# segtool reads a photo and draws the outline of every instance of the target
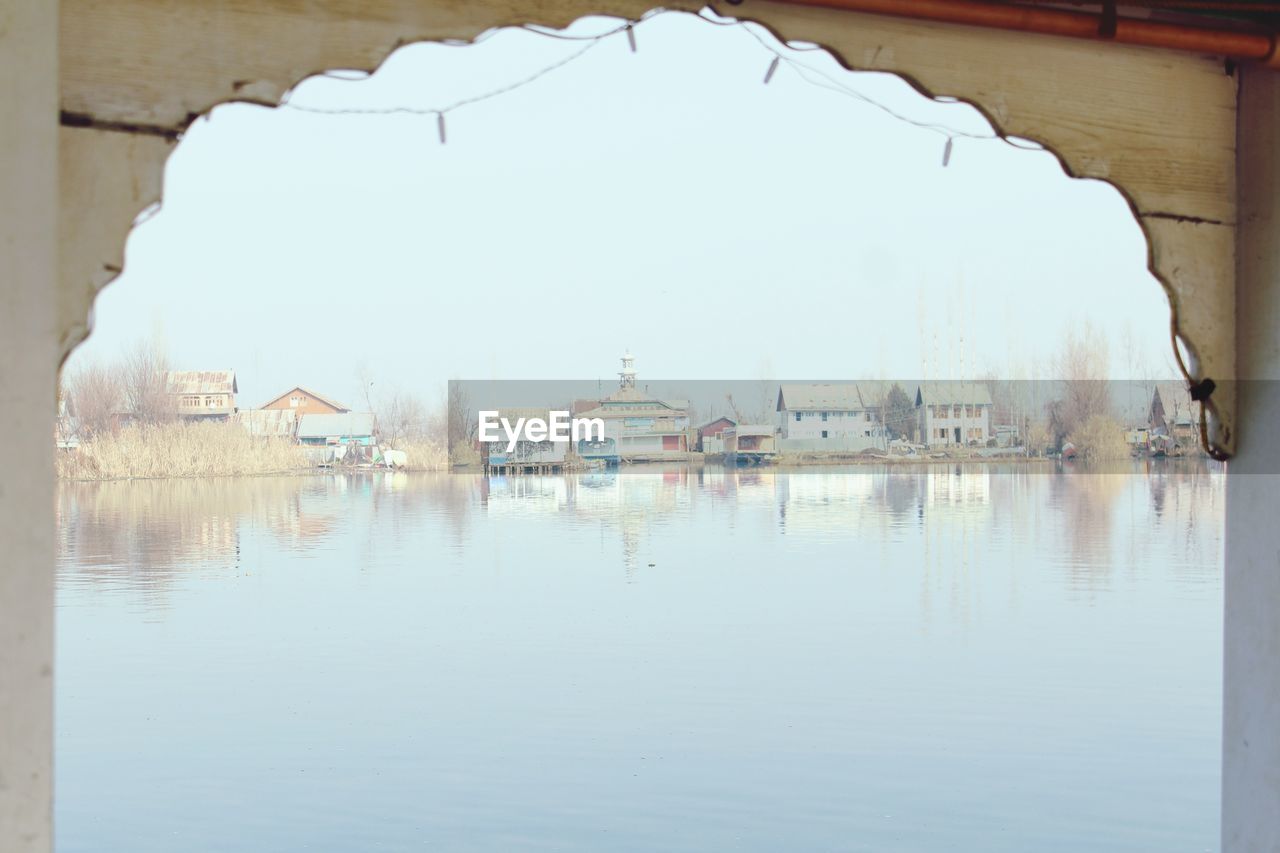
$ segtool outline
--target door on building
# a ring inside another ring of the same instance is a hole
[[[957,426],[954,430],[954,440],[956,444],[962,443],[961,436],[961,428]]]

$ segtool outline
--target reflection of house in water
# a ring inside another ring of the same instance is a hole
[[[577,451],[585,459],[601,459],[611,463],[619,461],[660,461],[686,458],[689,450],[688,436],[689,430],[688,403],[684,400],[659,399],[636,387],[635,357],[628,353],[622,357],[622,369],[619,373],[619,387],[616,392],[598,401],[580,401],[574,405],[574,418],[598,418],[604,422],[606,439],[602,442],[579,442]]]
[[[956,465],[936,466],[930,468],[927,481],[927,504],[931,507],[943,506],[954,507],[986,507],[990,502],[990,483],[991,471],[986,465]]]
[[[848,471],[813,470],[779,475],[776,480],[775,496],[782,530],[788,534],[814,534],[854,530],[859,523],[865,507],[875,499],[879,475],[867,468],[851,475]]]
[[[779,474],[776,481],[780,519],[786,533],[854,533],[868,525],[879,527],[887,524],[920,523],[929,515],[951,516],[979,511],[986,515],[990,505],[990,473],[985,466],[934,466],[920,468],[859,466],[855,471],[815,469]]]
[[[657,466],[637,471],[620,472],[613,469],[601,469],[569,475],[558,475],[487,478],[483,506],[490,517],[518,519],[571,513],[576,524],[595,523],[614,532],[620,539],[624,564],[628,571],[634,569],[652,524],[661,517],[674,513],[687,512],[692,498],[692,472],[684,466],[667,468]]]

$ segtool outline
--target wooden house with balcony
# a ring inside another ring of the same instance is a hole
[[[236,396],[238,389],[235,370],[217,370],[213,371],[169,371],[166,375],[166,388],[173,410],[182,418],[197,420],[229,420],[236,411]]]

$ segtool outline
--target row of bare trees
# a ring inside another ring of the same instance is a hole
[[[82,438],[113,431],[125,422],[155,424],[173,419],[175,415],[168,389],[169,362],[162,348],[154,344],[139,342],[126,352],[116,363],[90,363],[62,377],[60,393],[68,412],[78,419]]]

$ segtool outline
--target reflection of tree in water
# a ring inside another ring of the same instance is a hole
[[[263,500],[233,478],[215,479],[151,480],[96,483],[61,483],[58,491],[60,571],[74,580],[97,584],[123,585],[162,600],[169,585],[181,574],[206,569],[224,570],[236,566],[240,548],[239,518]],[[277,490],[281,500],[296,485]]]
[[[1106,587],[1117,571],[1130,571],[1157,566],[1164,570],[1202,577],[1206,571],[1221,571],[1222,485],[1220,464],[1207,459],[1163,460],[1142,460],[1128,473],[1092,473],[1086,468],[1051,476],[1050,505],[1059,508],[1063,516],[1061,547],[1072,587],[1088,591]],[[1165,551],[1168,557],[1153,561],[1152,552]]]
[[[1057,546],[1067,570],[1070,587],[1083,591],[1095,591],[1109,586],[1114,566],[1112,543],[1117,499],[1132,483],[1132,475],[1112,472],[1092,473],[1080,466],[1076,469],[1047,475],[1049,483],[1049,506],[1060,513],[1060,523],[1055,526],[1061,538]]]
[[[1148,547],[1156,542],[1169,540],[1171,531],[1177,546],[1168,560],[1168,567],[1174,575],[1183,579],[1202,579],[1207,566],[1216,574],[1222,570],[1222,532],[1224,521],[1223,464],[1206,458],[1198,458],[1146,460],[1142,470],[1150,488],[1151,524],[1143,528],[1139,547]]]
[[[335,537],[359,528],[371,544],[376,536],[397,535],[415,523],[412,519],[429,510],[446,519],[460,544],[465,537],[468,515],[478,496],[477,478],[395,473],[344,473],[335,475],[147,480],[60,484],[57,500],[59,568],[66,581],[121,585],[159,598],[177,578],[198,571],[236,572],[242,569],[242,551],[247,537],[261,531],[286,552],[303,552],[323,546]],[[390,526],[379,528],[382,519]]]
[[[921,472],[890,473],[885,476],[881,493],[884,505],[893,519],[898,522],[911,518],[920,519],[923,511],[923,496],[926,476]]]

